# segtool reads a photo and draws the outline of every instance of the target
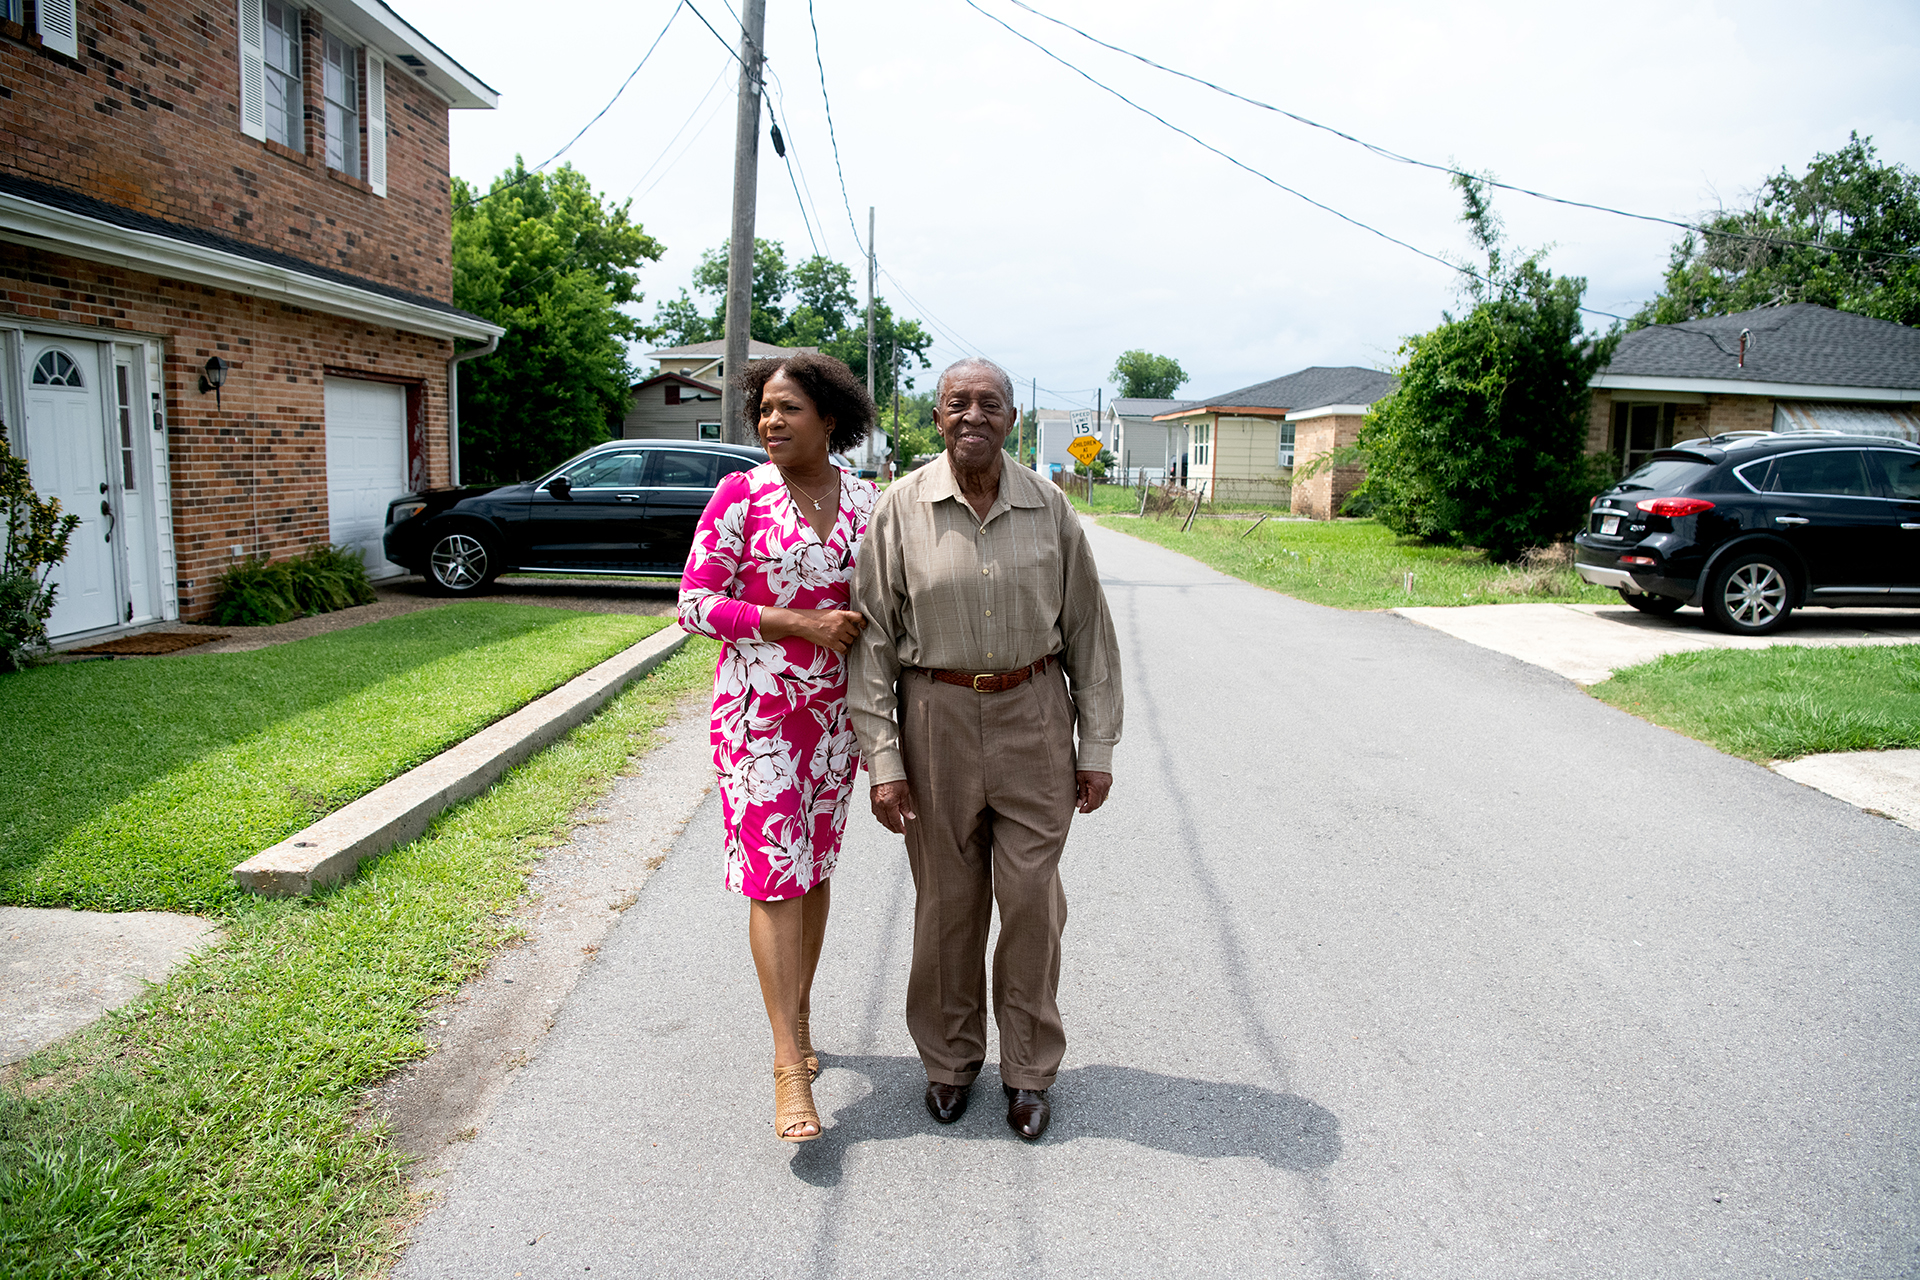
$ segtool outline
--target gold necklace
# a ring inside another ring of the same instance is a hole
[[[817,498],[804,489],[785,472],[784,467],[779,469],[784,481],[790,489],[807,498],[816,512],[822,510],[821,505],[827,495]],[[832,492],[837,495],[840,488],[837,476],[835,485]]]

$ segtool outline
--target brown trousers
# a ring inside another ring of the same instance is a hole
[[[1010,691],[982,694],[910,671],[902,674],[899,699],[903,754],[917,819],[906,826],[906,845],[917,894],[913,954],[907,993],[907,1021],[930,1081],[972,1085],[985,1060],[986,946],[993,907],[998,903],[1001,931],[993,962],[993,1006],[999,1033],[1001,1080],[1013,1088],[1044,1089],[1052,1084],[1065,1052],[1065,1038],[1056,998],[1067,909],[1058,866],[1076,800],[1072,706],[1058,662]]]

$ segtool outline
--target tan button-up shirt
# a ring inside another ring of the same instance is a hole
[[[869,622],[850,654],[849,711],[873,785],[906,779],[897,720],[897,683],[902,667],[940,668],[978,673],[1016,670],[1052,653],[1060,655],[1077,715],[1077,769],[1111,773],[1112,752],[1121,735],[1122,691],[1117,639],[1080,518],[1057,488],[1008,460],[1002,464],[998,495],[983,521],[966,502],[945,454],[887,488],[874,509],[856,564],[851,605]]]

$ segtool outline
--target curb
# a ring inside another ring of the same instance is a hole
[[[362,861],[418,838],[442,811],[489,788],[508,770],[590,718],[632,681],[652,671],[685,644],[689,636],[674,624],[668,626],[444,752],[236,866],[231,871],[240,888],[268,897],[304,895],[351,877]]]

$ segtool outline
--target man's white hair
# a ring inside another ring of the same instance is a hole
[[[935,404],[944,401],[944,387],[950,376],[963,369],[974,368],[989,371],[998,382],[1009,407],[1018,408],[1010,375],[1001,367],[992,361],[983,357],[969,356],[956,361],[945,368],[936,383]]]

